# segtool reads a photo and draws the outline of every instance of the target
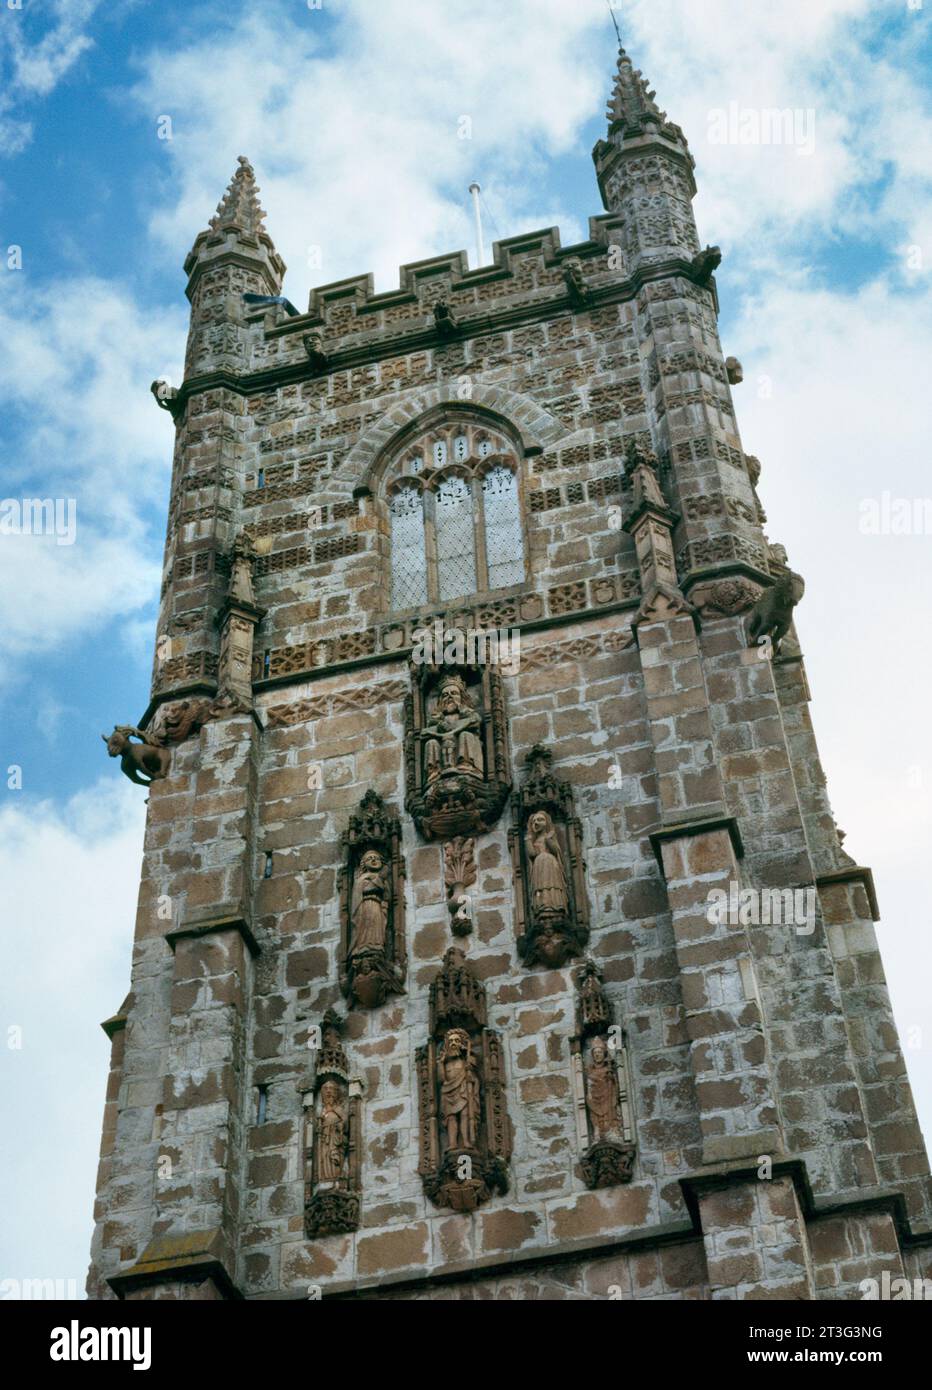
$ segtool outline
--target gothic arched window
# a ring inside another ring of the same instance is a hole
[[[504,433],[486,424],[458,417],[427,430],[406,443],[389,466],[387,496],[391,530],[391,607],[396,610],[445,602],[523,583],[525,578],[524,541],[519,495],[519,468],[516,447]]]

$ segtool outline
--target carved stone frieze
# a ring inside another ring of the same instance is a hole
[[[702,581],[690,590],[690,599],[702,618],[715,618],[725,616],[734,616],[751,608],[761,592],[761,586],[743,578],[737,577],[726,577],[710,581]]]

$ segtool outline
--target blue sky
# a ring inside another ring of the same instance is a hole
[[[487,239],[558,224],[565,244],[585,237],[588,217],[602,211],[590,158],[611,86],[616,44],[604,0],[447,0],[325,0],[319,11],[298,0],[214,3],[0,0],[0,393],[4,497],[76,497],[79,530],[71,547],[46,537],[0,536],[0,768],[22,767],[21,791],[0,778],[0,852],[17,950],[2,1014],[25,1027],[26,1044],[3,1062],[2,1087],[35,1117],[38,1149],[48,1156],[67,1134],[76,1154],[67,1175],[19,1141],[2,1156],[14,1173],[46,1176],[56,1192],[36,1227],[14,1222],[9,1256],[21,1272],[83,1278],[107,1045],[97,1026],[126,993],[144,798],[107,762],[99,734],[142,715],[147,699],[172,451],[172,424],[147,393],[154,376],[179,377],[186,322],[182,261],[244,153],[255,163],[270,232],[289,266],[284,292],[302,308],[312,285],[372,270],[380,290],[394,286],[399,264],[472,244],[468,182],[483,183]],[[910,499],[928,495],[928,365],[932,351],[932,134],[929,5],[881,0],[787,0],[779,6],[739,0],[639,0],[619,7],[627,45],[672,118],[684,126],[697,162],[699,235],[726,253],[719,278],[724,346],[745,364],[736,403],[746,449],[761,456],[770,538],[783,543],[809,584],[799,620],[830,791],[852,855],[874,866],[884,918],[880,935],[902,1030],[921,1026],[929,968],[928,853],[932,766],[928,712],[929,535],[863,535],[858,509],[885,489]],[[772,106],[815,113],[813,150],[712,143],[711,116],[731,103],[750,111]],[[908,1057],[928,1129],[932,1126],[932,1065],[925,1040]],[[60,960],[48,960],[49,933],[61,934]],[[22,247],[22,269],[6,269],[10,246]],[[170,116],[172,139],[158,138],[162,116]]]

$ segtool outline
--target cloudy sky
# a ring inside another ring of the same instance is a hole
[[[0,1278],[73,1278],[83,1287],[108,1047],[98,1025],[126,994],[145,798],[106,761],[99,734],[145,709],[169,484],[171,423],[148,395],[154,376],[180,377],[186,321],[182,263],[244,152],[255,164],[272,235],[289,268],[284,291],[302,308],[311,286],[372,270],[379,290],[397,285],[399,264],[472,245],[468,182],[482,183],[488,240],[558,224],[564,244],[582,239],[600,204],[589,153],[603,131],[616,47],[605,0],[222,0],[0,0],[0,378],[3,496],[74,498],[75,536],[0,535],[0,826],[5,938],[0,1015],[7,1046],[0,1048],[5,1212]],[[689,138],[697,163],[699,236],[725,252],[719,279],[724,347],[745,365],[736,401],[746,449],[760,457],[769,530],[808,582],[798,621],[814,697],[812,711],[846,848],[876,873],[886,967],[925,1130],[932,1131],[929,862],[932,765],[929,700],[929,457],[932,338],[932,118],[928,0],[628,0],[619,8],[627,46]],[[765,107],[796,112],[793,143],[742,143]]]

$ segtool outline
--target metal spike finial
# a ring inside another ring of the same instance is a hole
[[[622,38],[618,22],[611,0],[607,0],[608,6],[611,16],[619,46],[619,48],[622,48]]]

